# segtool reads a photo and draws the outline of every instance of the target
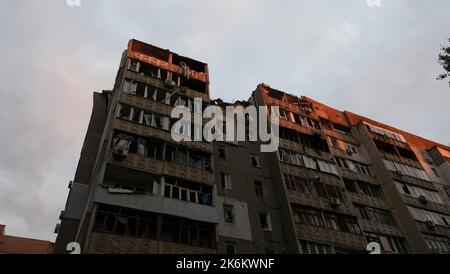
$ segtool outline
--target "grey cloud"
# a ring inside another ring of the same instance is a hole
[[[259,82],[265,82],[276,88],[311,97],[337,108],[350,110],[443,143],[449,143],[450,92],[447,83],[434,80],[441,70],[436,61],[440,45],[450,35],[449,2],[445,0],[426,1],[410,0],[382,1],[381,8],[368,8],[365,0],[327,1],[255,1],[205,1],[81,0],[83,6],[69,9],[64,0],[0,0],[0,93],[1,144],[0,170],[0,223],[6,223],[10,234],[54,240],[53,228],[67,196],[67,182],[73,177],[90,115],[92,92],[112,87],[122,51],[130,38],[136,38],[180,53],[208,63],[210,67],[212,96],[227,100],[246,99]]]

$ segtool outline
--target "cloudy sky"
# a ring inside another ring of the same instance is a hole
[[[210,68],[212,97],[228,100],[246,99],[258,83],[264,82],[275,88],[310,97],[337,108],[349,110],[445,144],[450,144],[450,89],[447,82],[434,80],[442,68],[436,63],[439,49],[450,35],[450,2],[446,0],[381,0],[381,7],[368,7],[366,0],[255,1],[168,0],[160,1],[128,0],[81,0],[81,7],[69,7],[64,0],[0,0],[0,120],[1,145],[0,162],[0,223],[7,224],[7,234],[54,240],[53,230],[68,193],[67,184],[73,177],[91,112],[92,92],[112,88],[121,54],[130,38],[136,38],[208,63]]]

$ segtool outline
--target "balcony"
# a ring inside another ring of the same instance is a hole
[[[435,189],[435,187],[433,183],[429,181],[424,180],[414,177],[406,175],[404,175],[394,171],[390,171],[391,174],[394,179],[398,181],[415,185],[425,188],[431,189]]]
[[[119,101],[128,105],[142,109],[143,109],[147,110],[151,112],[155,112],[166,116],[171,116],[171,111],[173,107],[164,103],[155,101],[145,98],[123,92],[121,92],[119,97]]]
[[[390,153],[380,150],[378,150],[378,151],[382,158],[406,165],[421,169],[423,169],[423,168],[420,163],[420,162],[410,159],[402,157],[401,156]]]
[[[124,194],[110,193],[107,187],[99,187],[96,193],[95,201],[102,204],[106,204],[144,211],[149,211],[162,214],[187,218],[193,220],[214,223],[219,223],[219,216],[216,207],[213,206],[164,197],[160,193],[152,194]],[[216,201],[213,197],[213,203]]]
[[[365,238],[361,235],[353,234],[340,231],[330,230],[318,227],[299,224],[296,224],[295,226],[297,238],[307,239],[313,241],[318,241],[336,244],[356,249],[365,250],[366,248],[366,242]]]
[[[369,196],[362,193],[355,193],[350,191],[346,191],[348,195],[352,201],[357,203],[366,205],[377,208],[384,209],[388,209],[386,205],[386,201],[382,199],[374,197]]]
[[[92,232],[90,236],[87,249],[87,253],[96,254],[174,254],[216,254],[217,250],[208,248],[185,245],[147,239],[111,234],[106,233]]]
[[[408,204],[414,206],[414,207],[423,208],[427,210],[435,211],[443,214],[450,215],[450,209],[448,205],[449,204],[442,204],[430,201],[426,201],[426,202],[420,200],[420,199],[407,195],[402,195],[404,201]]]
[[[283,127],[298,131],[299,132],[310,135],[321,134],[321,131],[310,127],[306,127],[302,125],[280,118],[279,124],[280,122],[280,127]]]
[[[404,236],[398,227],[396,226],[387,225],[373,222],[363,219],[358,219],[358,222],[361,228],[361,230],[370,232],[374,232],[389,235],[399,236],[400,237]]]
[[[169,142],[174,143],[176,142],[172,139],[171,132],[161,129],[141,124],[134,122],[121,119],[115,119],[112,126],[114,130],[115,129],[123,131],[145,137],[155,138]],[[184,141],[177,144],[182,145],[192,149],[210,153],[214,151],[211,143],[198,141]]]
[[[176,86],[167,86],[163,80],[152,78],[153,77],[143,75],[133,71],[127,70],[125,72],[125,78],[127,78],[133,80],[162,89],[170,90],[180,88],[181,92],[182,95],[187,97],[196,98],[202,98],[203,102],[210,102],[210,100],[209,95],[183,86],[180,87]]]
[[[129,154],[125,159],[121,160],[115,160],[113,154],[111,150],[107,154],[106,161],[115,165],[139,170],[149,172],[156,174],[160,174],[182,178],[192,181],[197,182],[205,183],[213,185],[214,183],[214,177],[213,173],[205,170],[183,166],[168,162],[154,159],[152,158],[139,156],[134,154]]]
[[[306,146],[300,143],[294,142],[286,139],[280,138],[280,148],[295,152],[316,158],[322,159],[328,161],[332,158],[332,154],[328,152],[321,151],[321,150]]]
[[[373,139],[377,140],[394,145],[402,148],[410,150],[410,148],[408,144],[406,143],[404,143],[395,139],[387,137],[388,136],[378,134],[368,130],[369,134],[369,136]]]
[[[430,226],[426,223],[424,222],[416,221],[417,226],[418,226],[420,231],[424,233],[441,235],[442,236],[450,238],[450,227],[447,227],[438,225]]]

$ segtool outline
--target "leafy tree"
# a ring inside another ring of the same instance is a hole
[[[442,74],[436,79],[441,80],[442,80],[448,77],[450,78],[450,46],[446,47],[442,47],[441,52],[439,55],[439,59],[438,60],[439,64],[441,64],[446,72]],[[450,37],[449,39],[449,45],[450,43]],[[449,84],[450,86],[450,82],[449,80]]]

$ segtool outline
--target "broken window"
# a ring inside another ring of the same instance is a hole
[[[252,168],[253,167],[259,168],[260,166],[260,159],[258,155],[250,155],[250,160]]]
[[[148,126],[152,126],[153,114],[153,113],[146,111],[144,111],[143,118],[143,123]]]
[[[256,196],[261,197],[265,196],[264,195],[263,188],[263,183],[260,181],[256,181],[254,182],[255,188],[255,190]]]
[[[235,243],[231,243],[227,242],[226,244],[225,242],[225,254],[231,254],[229,255],[237,254],[237,248]]]
[[[164,142],[159,140],[149,139],[146,143],[147,149],[147,153],[148,157],[153,158],[158,160],[162,160],[163,159],[164,143]]]
[[[355,181],[351,180],[352,179],[343,178],[346,189],[346,190],[354,193],[358,193],[358,189],[357,189]]]
[[[131,154],[130,147],[131,145],[134,140],[134,138],[130,136],[123,134],[118,134],[113,137],[113,139],[112,146],[114,154],[122,156],[127,156],[130,151]]]
[[[119,108],[118,118],[127,119],[125,120],[130,120],[131,118],[132,108],[130,106],[121,104],[120,103]]]
[[[138,84],[138,83],[133,80],[125,80],[123,87],[123,91],[126,93],[133,94],[131,95],[136,95]]]
[[[330,136],[328,136],[328,138],[330,141],[331,146],[338,149],[342,149],[340,145],[340,143],[338,139],[334,137]]]
[[[233,205],[223,204],[224,217],[224,221],[231,224],[234,223],[234,207]]]
[[[191,202],[206,205],[212,205],[213,203],[212,197],[213,187],[211,186],[197,183],[169,177],[165,177],[164,194],[165,197]]]
[[[221,173],[220,176],[221,183],[222,189],[227,190],[231,190],[232,188],[231,176],[230,175],[225,173]]]
[[[192,151],[190,151],[189,156],[189,166],[193,168],[203,169],[203,155],[199,153]]]
[[[140,62],[136,60],[132,60],[130,59],[128,64],[128,69],[136,72],[139,72],[140,68]]]
[[[219,153],[219,158],[225,160],[227,159],[226,148],[224,147],[219,147],[218,151]]]
[[[131,120],[138,123],[141,123],[141,117],[142,111],[136,108],[132,108],[132,116]]]
[[[169,118],[155,113],[152,116],[152,121],[151,126],[166,130],[169,130]]]
[[[187,166],[188,164],[188,153],[186,149],[182,149],[178,148],[177,149],[175,156],[176,162],[178,164]]]
[[[142,97],[147,97],[147,86],[144,84],[140,82],[139,83],[138,81],[136,90],[135,95]]]
[[[271,231],[272,229],[271,225],[270,216],[268,212],[260,212],[259,215],[260,223],[260,227],[262,230]]]
[[[329,245],[320,244],[307,241],[301,241],[300,244],[301,244],[302,254],[334,254],[332,247]]]

